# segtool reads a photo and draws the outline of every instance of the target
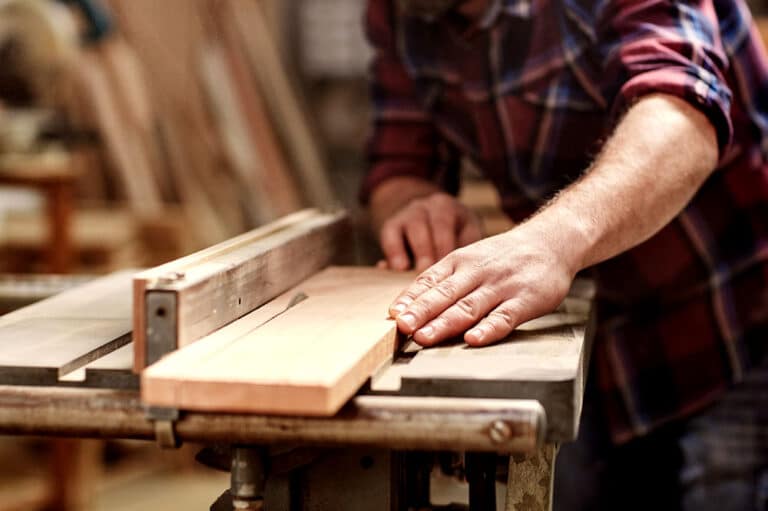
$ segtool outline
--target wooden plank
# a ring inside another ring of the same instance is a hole
[[[168,356],[142,372],[142,401],[149,405],[208,411],[251,412],[296,415],[331,415],[337,412],[379,366],[391,358],[398,343],[397,325],[387,315],[387,305],[413,278],[414,274],[390,272],[373,268],[349,267],[331,267],[308,279],[263,308],[199,341]],[[307,295],[304,300],[276,316],[299,292]]]
[[[148,294],[154,291],[172,293],[176,308],[170,312],[175,321],[176,346],[184,346],[246,314],[331,263],[344,247],[343,240],[347,213],[341,212],[325,214],[314,210],[304,210],[210,248],[137,275],[134,280],[134,328],[135,368],[137,373],[147,365],[147,329],[149,316],[161,312],[148,309]],[[165,277],[169,275],[183,277],[171,283]]]
[[[413,344],[389,367],[379,373],[371,385],[372,393],[408,396],[439,396],[516,399],[534,399],[540,402],[546,411],[549,441],[566,441],[574,439],[578,430],[578,419],[581,410],[583,386],[590,348],[585,330],[591,301],[583,298],[570,297],[553,313],[523,324],[504,341],[484,348],[470,349],[460,340],[428,349],[422,349]]]
[[[0,384],[57,384],[59,379],[106,354],[130,342],[131,319],[130,276],[134,271],[129,270],[96,280],[0,317]]]
[[[136,212],[150,217],[159,214],[162,209],[162,202],[158,187],[155,181],[150,162],[137,132],[124,122],[124,117],[114,93],[108,72],[102,61],[104,57],[101,53],[93,51],[85,53],[76,66],[77,78],[91,103],[97,125],[126,196],[131,206]]]
[[[130,322],[120,319],[44,318],[27,318],[4,324],[0,333],[0,341],[4,346],[0,353],[0,373],[7,368],[41,367],[46,368],[56,368],[59,377],[96,359],[107,350],[115,349],[112,343],[127,344]]]
[[[39,319],[51,318],[64,319],[131,319],[131,299],[130,295],[131,277],[137,270],[127,269],[104,277],[98,278],[26,307],[0,317],[0,328],[22,319],[34,318]]]
[[[244,113],[237,99],[235,89],[227,69],[223,50],[219,44],[209,43],[201,52],[199,69],[202,82],[208,98],[215,126],[220,135],[223,152],[227,159],[231,168],[245,185],[243,189],[254,195],[255,199],[246,204],[249,219],[257,225],[268,222],[276,217],[270,198],[267,193],[261,170],[263,164],[250,139]]]
[[[200,51],[206,40],[205,15],[201,11],[202,2],[185,0],[109,0],[109,4],[115,13],[122,32],[137,53],[146,71],[147,83],[156,114],[162,154],[166,159],[169,174],[180,196],[185,212],[189,215],[199,246],[206,246],[242,232],[247,228],[241,213],[243,184],[237,183],[224,164],[219,141],[205,107],[205,95],[197,74]]]
[[[225,30],[223,34],[227,60],[242,109],[248,123],[250,138],[263,163],[261,169],[267,192],[264,199],[270,199],[278,215],[284,215],[297,210],[304,205],[300,191],[291,173],[267,113],[264,102],[256,90],[251,78],[245,59],[232,32]]]
[[[132,344],[128,343],[122,347],[96,360],[85,366],[84,371],[85,374],[83,384],[88,387],[101,388],[128,389],[139,389],[139,380],[137,375],[133,373],[133,360],[134,350]]]
[[[78,285],[83,285],[94,278],[90,276],[74,275],[0,274],[0,315],[5,314],[58,294]]]
[[[201,76],[211,103],[216,125],[221,135],[223,147],[232,167],[244,185],[243,190],[246,195],[257,199],[244,201],[252,222],[262,224],[301,208],[300,195],[287,170],[260,103],[260,99],[242,81],[242,77],[237,75],[239,61],[232,49],[216,43],[210,43],[201,53]]]
[[[239,209],[234,194],[227,193],[230,184],[224,175],[216,186],[224,186],[223,194],[214,191],[213,195],[227,195],[231,204],[222,212],[221,207],[225,200],[221,197],[212,197],[210,183],[194,174],[195,156],[188,151],[188,147],[184,142],[182,133],[173,126],[182,122],[173,119],[177,116],[169,114],[163,122],[159,123],[158,130],[162,146],[169,161],[168,169],[171,175],[171,180],[175,183],[182,202],[181,206],[191,225],[195,226],[193,239],[197,246],[208,246],[221,241],[234,234],[242,231],[243,220],[238,212],[226,211],[230,209]]]
[[[270,202],[278,217],[298,210],[302,206],[301,193],[288,167],[283,150],[278,141],[273,125],[268,116],[264,102],[257,89],[245,57],[241,42],[234,28],[227,26],[224,16],[225,12],[217,5],[210,13],[212,19],[216,20],[217,30],[233,87],[246,123],[251,143],[262,165],[257,169],[266,190],[263,199]]]
[[[170,177],[163,167],[155,134],[157,117],[151,98],[147,77],[143,64],[134,50],[120,34],[114,34],[109,39],[100,43],[101,62],[106,69],[127,128],[131,130],[136,138],[136,152],[142,154],[153,174],[155,184],[159,187],[160,196],[168,201],[176,197]]]
[[[310,129],[310,122],[300,103],[298,94],[281,59],[279,50],[273,39],[259,2],[246,0],[230,0],[221,6],[225,11],[227,21],[237,32],[244,43],[252,72],[256,79],[261,93],[281,141],[287,149],[288,155],[311,205],[318,207],[331,207],[336,201],[319,147]]]

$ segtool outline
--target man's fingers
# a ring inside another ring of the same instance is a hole
[[[414,258],[414,265],[417,271],[423,271],[436,262],[434,252],[434,245],[426,211],[410,220],[405,225],[405,235]]]
[[[413,339],[422,346],[431,346],[444,340],[461,334],[474,325],[500,302],[495,295],[487,291],[487,288],[480,287],[474,290],[449,307],[436,318],[414,332]]]
[[[395,318],[406,310],[408,306],[414,302],[417,298],[449,276],[453,271],[453,267],[445,261],[441,261],[418,276],[413,283],[400,294],[392,303],[389,308],[390,316]]]
[[[508,300],[497,307],[492,311],[474,327],[465,334],[464,339],[467,344],[474,346],[484,346],[505,338],[520,324],[529,318],[523,317],[520,310],[519,305],[516,300]]]
[[[429,218],[436,254],[436,259],[441,259],[457,248],[457,225],[459,220],[454,213],[447,214],[443,211],[429,210]]]
[[[383,226],[380,236],[380,244],[388,265],[391,269],[403,271],[408,269],[410,263],[406,250],[403,236],[404,236],[403,228],[401,223],[397,221],[390,221]]]
[[[407,306],[403,312],[396,317],[399,329],[406,334],[411,334],[471,292],[478,284],[471,279],[452,275],[423,292],[420,296]],[[423,332],[424,335],[429,335],[429,332]]]

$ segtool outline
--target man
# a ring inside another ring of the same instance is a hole
[[[563,451],[570,470],[580,463],[586,478],[610,477],[582,503],[559,501],[561,509],[685,508],[690,509],[760,509],[762,478],[768,490],[768,412],[750,404],[752,415],[730,439],[755,458],[735,460],[736,471],[719,484],[724,456],[695,457],[702,436],[690,436],[706,428],[716,436],[734,423],[712,403],[761,399],[760,384],[745,393],[732,385],[760,373],[768,344],[768,63],[743,0],[369,0],[366,23],[375,54],[372,70],[374,130],[369,147],[370,166],[361,197],[367,203],[385,255],[382,265],[399,271],[414,266],[423,273],[389,308],[400,329],[426,347],[458,335],[473,347],[504,339],[519,323],[553,310],[564,297],[575,274],[590,268],[597,284],[598,321],[582,436],[571,452]],[[456,190],[459,155],[472,159],[498,189],[506,212],[520,224],[503,234],[483,239],[469,212],[449,193]],[[589,486],[572,470],[565,471],[573,486]]]

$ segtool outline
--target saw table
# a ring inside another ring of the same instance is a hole
[[[144,272],[124,271],[100,278],[0,317],[0,433],[98,438],[154,439],[165,448],[187,441],[214,445],[204,462],[230,467],[233,483],[211,509],[374,509],[387,510],[432,509],[429,482],[435,451],[459,453],[469,486],[469,509],[496,510],[497,454],[509,454],[505,510],[550,509],[553,465],[557,444],[575,439],[589,348],[585,331],[590,303],[590,286],[580,282],[557,311],[520,327],[506,342],[474,350],[458,342],[425,350],[397,337],[393,322],[384,317],[392,286],[401,286],[400,277],[372,269],[331,268],[344,244],[344,215],[302,212],[210,249]],[[343,355],[319,362],[331,341],[345,347]],[[317,368],[337,372],[339,377],[318,379],[311,374]]]

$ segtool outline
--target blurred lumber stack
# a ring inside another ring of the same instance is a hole
[[[95,253],[93,243],[99,244],[105,270],[123,261],[136,265],[152,265],[223,240],[307,206],[324,208],[336,205],[319,145],[270,27],[280,0],[101,0],[95,4],[106,6],[112,19],[78,48],[75,40],[69,42],[74,56],[57,58],[55,68],[57,80],[48,80],[52,90],[35,107],[59,111],[63,127],[63,144],[76,175],[71,232],[74,269],[93,273],[102,268],[82,267],[84,253]],[[0,228],[0,250],[5,259],[35,265],[41,253],[59,254],[46,234],[58,220],[39,215],[10,216]],[[33,142],[22,149],[0,146],[1,157],[20,152],[34,160],[39,150]],[[49,34],[40,31],[23,35],[25,40],[44,41]],[[82,205],[92,203],[112,211],[81,211]]]
[[[209,245],[306,206],[326,207],[335,203],[320,151],[310,130],[309,124],[269,31],[259,0],[109,0],[119,32],[93,49],[78,74],[100,116],[95,119],[128,206],[145,217],[155,217],[165,203],[178,202],[184,212],[195,246]],[[112,93],[112,101],[107,101],[105,91]]]
[[[110,0],[119,26],[146,71],[146,83],[157,120],[157,126],[169,169],[170,179],[182,204],[189,204],[195,219],[220,230],[218,238],[227,237],[309,205],[328,206],[333,200],[318,148],[308,133],[308,120],[299,106],[295,90],[288,78],[266,23],[260,0]],[[219,241],[206,236],[205,242]]]

